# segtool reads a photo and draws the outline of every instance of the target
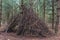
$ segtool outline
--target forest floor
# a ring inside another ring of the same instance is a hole
[[[0,35],[0,40],[60,40],[60,30],[58,34],[58,35],[45,38],[33,37],[24,37],[18,36],[13,33],[9,33],[1,32]],[[60,25],[59,26],[60,28]]]
[[[48,38],[44,38],[34,37],[24,37],[18,36],[12,33],[7,34],[9,33],[1,33],[0,36],[0,40],[60,40],[60,36],[54,36],[49,38],[48,36]]]

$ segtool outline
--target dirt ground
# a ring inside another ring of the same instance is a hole
[[[58,35],[45,38],[33,37],[27,37],[17,36],[17,35],[13,33],[9,33],[1,32],[0,35],[0,40],[60,40],[60,31]],[[60,25],[59,26],[60,28]]]
[[[9,33],[0,33],[0,40],[60,40],[60,36],[56,36],[45,38],[33,37],[24,37],[18,36],[12,33],[7,34]]]

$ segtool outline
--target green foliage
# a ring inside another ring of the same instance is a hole
[[[2,3],[3,7],[2,5],[3,13],[2,11],[3,16],[2,14],[3,17],[3,20],[7,21],[11,16],[15,15],[21,11],[22,10],[19,10],[21,4],[21,0],[2,0],[3,2]],[[43,6],[43,2],[44,0],[32,0],[31,2],[28,0],[23,0],[24,5],[27,5],[25,6],[30,7],[30,3],[34,3],[32,4],[32,8],[33,8],[35,12],[39,14],[39,17],[43,18],[43,9],[44,11]],[[45,18],[46,20],[47,22],[47,19],[50,23],[51,22],[52,10],[52,0],[45,0],[45,6],[46,6],[45,9],[45,15],[49,18]],[[56,14],[56,9],[57,5],[56,7],[57,4],[55,0],[55,6],[54,4],[55,8],[55,16]]]
[[[2,16],[4,17],[1,19],[7,21],[10,17],[17,13],[18,9],[18,3],[16,3],[16,0],[2,0]]]

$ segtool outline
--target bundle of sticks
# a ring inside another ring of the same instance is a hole
[[[31,8],[27,8],[24,4],[22,7],[22,12],[21,12],[10,19],[7,26],[8,26],[7,30],[5,30],[9,33],[10,32],[14,32],[18,34],[16,35],[21,35],[30,36],[28,35],[33,36],[38,36],[45,37],[52,34],[52,33],[49,29],[44,21],[40,19],[36,13],[37,12],[33,12],[35,11]]]

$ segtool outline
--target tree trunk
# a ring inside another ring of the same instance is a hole
[[[54,29],[54,0],[52,0],[52,29]]]
[[[43,5],[43,16],[45,22],[45,0],[44,0]]]
[[[55,30],[56,35],[58,31],[59,20],[60,14],[60,6],[59,5],[60,3],[58,1],[60,0],[56,0],[58,5],[57,6],[57,13],[56,17],[57,17],[56,19]]]
[[[1,24],[2,14],[2,0],[0,0],[0,26],[1,28]]]
[[[59,20],[59,13],[57,13],[57,15],[55,27],[55,32],[57,35],[58,30]],[[57,8],[57,10],[58,10],[58,9]]]

